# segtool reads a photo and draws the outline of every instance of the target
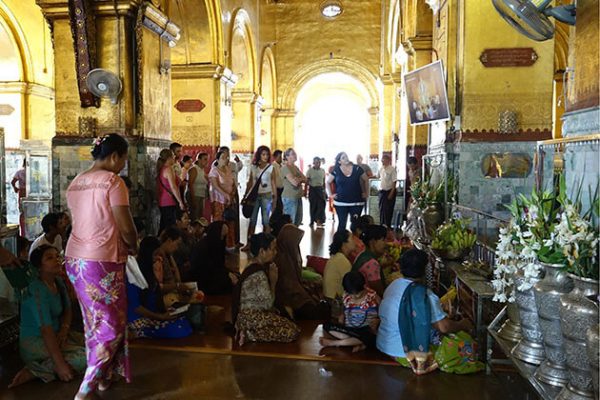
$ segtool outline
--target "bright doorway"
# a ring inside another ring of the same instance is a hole
[[[369,94],[363,84],[356,79],[346,74],[337,72],[322,74],[308,81],[300,91],[296,103],[297,113],[294,146],[300,158],[300,165],[304,171],[315,156],[326,158],[325,168],[332,165],[336,154],[342,151],[346,152],[351,160],[355,160],[357,154],[362,154],[366,161],[370,154],[370,115],[368,110],[371,105]]]

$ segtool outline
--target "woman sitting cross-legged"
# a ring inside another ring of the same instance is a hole
[[[61,381],[71,381],[76,375],[84,372],[86,368],[86,355],[83,343],[83,336],[69,331],[72,315],[71,304],[64,283],[60,277],[61,267],[58,251],[50,245],[41,245],[32,252],[30,258],[31,263],[38,272],[38,277],[32,281],[24,291],[21,306],[21,317],[19,345],[21,357],[26,365],[15,377],[9,387],[13,387],[38,377],[45,382],[55,380],[57,376]]]
[[[403,277],[392,282],[386,290],[379,309],[379,314],[381,321],[377,336],[377,348],[395,359],[401,365],[412,368],[413,372],[418,375],[426,374],[439,368],[443,371],[461,374],[475,372],[484,368],[483,364],[475,360],[476,348],[472,338],[465,332],[472,329],[470,321],[463,319],[459,321],[450,320],[442,309],[439,298],[423,284],[428,258],[427,254],[421,250],[411,249],[402,254],[400,261]],[[441,340],[435,339],[438,333],[445,335]]]
[[[351,271],[352,265],[350,260],[348,259],[349,255],[354,249],[355,244],[349,231],[339,231],[334,234],[332,242],[329,248],[331,257],[326,264],[323,275],[323,294],[328,299],[334,299],[341,298],[344,293],[344,289],[342,283],[344,275]]]
[[[304,232],[291,223],[282,227],[277,237],[277,254],[275,258],[279,273],[279,278],[277,282],[277,306],[283,311],[292,312],[294,318],[298,320],[327,320],[331,314],[327,301],[321,301],[322,287],[319,282],[308,282],[303,279],[302,255],[299,248]]]
[[[356,216],[352,217],[351,221],[351,225],[352,239],[355,245],[353,251],[350,253],[348,259],[352,264],[360,254],[364,251],[366,247],[361,238],[362,233],[364,232],[367,226],[374,224],[374,219],[370,215],[366,215]]]
[[[378,296],[382,296],[385,288],[385,279],[382,268],[378,260],[385,253],[386,247],[385,239],[387,234],[386,228],[381,225],[368,225],[362,233],[361,238],[367,248],[355,259],[352,270],[362,273],[369,287],[377,292]]]
[[[229,232],[230,226],[223,221],[215,221],[207,227],[205,236],[195,248],[191,251],[191,262],[192,268],[191,275],[193,280],[197,281],[199,289],[210,295],[217,295],[230,294],[234,284],[238,281],[239,273],[230,271],[226,266],[226,242]]]
[[[164,305],[168,308],[175,303],[195,303],[200,302],[203,298],[204,294],[190,287],[181,281],[181,272],[173,257],[173,255],[182,244],[182,234],[180,230],[173,226],[166,229],[160,234],[160,247],[153,252],[154,262],[158,262],[162,266],[161,273],[156,276],[163,298]]]
[[[275,290],[278,278],[278,268],[273,261],[277,252],[276,239],[268,233],[254,234],[250,239],[251,254],[255,257],[254,262],[245,268],[238,283],[234,289],[232,305],[232,320],[235,327],[238,344],[243,345],[245,341],[258,342],[291,342],[297,339],[300,331],[296,324],[290,320],[283,317],[274,309],[275,295]]]
[[[330,346],[340,347],[341,346],[353,346],[352,352],[356,352],[367,347],[374,348],[375,346],[377,327],[379,322],[378,315],[378,308],[380,300],[375,291],[367,287],[365,280],[361,273],[357,272],[349,272],[344,275],[343,280],[344,293],[343,303],[344,313],[340,315],[339,324],[325,323],[322,329],[336,338],[331,340],[322,336],[319,341],[321,345],[325,347]]]
[[[142,239],[137,259],[140,270],[147,284],[147,289],[143,289],[128,281],[127,286],[128,312],[128,329],[134,338],[144,337],[149,338],[179,338],[188,336],[193,332],[189,321],[183,316],[172,315],[164,306],[162,293],[160,289],[159,281],[162,280],[163,266],[159,258],[154,256],[160,245],[160,241],[155,237],[150,236]]]

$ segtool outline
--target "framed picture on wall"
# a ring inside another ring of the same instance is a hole
[[[430,124],[434,122],[449,120],[450,116],[443,66],[441,61],[437,61],[403,75],[403,79],[408,105],[411,125]]]

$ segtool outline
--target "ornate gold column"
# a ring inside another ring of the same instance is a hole
[[[370,152],[369,156],[380,155],[383,150],[383,138],[384,134],[380,128],[380,111],[379,107],[372,107],[367,110],[370,116]]]
[[[402,86],[401,81],[401,72],[397,71],[386,75],[382,77],[384,102],[383,111],[383,120],[384,124],[383,129],[383,142],[382,152],[392,152],[395,157],[397,148],[395,150],[393,144],[394,135],[398,134],[400,126],[400,116],[401,98],[399,95]]]
[[[171,137],[171,94],[170,49],[168,44],[153,31],[142,26],[146,9],[140,9],[142,0],[99,0],[87,3],[86,10],[96,30],[88,35],[88,40],[96,42],[95,66],[91,64],[95,57],[89,57],[90,69],[102,68],[117,75],[122,83],[122,91],[115,105],[108,99],[100,99],[98,106],[89,106],[82,108],[78,84],[78,68],[76,64],[75,49],[86,50],[78,42],[75,46],[72,28],[68,2],[63,0],[36,0],[52,28],[55,56],[56,134],[52,142],[53,174],[61,179],[53,179],[53,198],[54,208],[65,208],[65,191],[71,180],[91,164],[90,147],[94,136],[115,132],[126,136],[130,144],[128,165],[123,173],[131,179],[130,202],[134,215],[145,217],[149,224],[148,231],[153,232],[158,228],[151,223],[158,221],[156,207],[151,206],[155,203],[155,166],[159,151],[169,145]],[[153,16],[168,20],[156,8]],[[84,76],[79,69],[79,77]],[[81,22],[74,18],[75,24]],[[80,62],[87,62],[80,57]]]
[[[274,130],[275,134],[272,140],[272,149],[279,149],[283,151],[289,147],[293,147],[294,142],[295,122],[297,111],[293,109],[276,109],[273,114]]]
[[[172,69],[172,102],[175,106],[182,100],[194,99],[201,100],[205,108],[196,113],[182,113],[177,110],[173,111],[173,140],[189,146],[206,146],[215,147],[222,144],[227,146],[231,145],[230,139],[231,125],[231,90],[237,79],[231,70],[221,65],[215,64],[190,64],[188,65],[174,65]],[[227,143],[221,143],[222,136]]]
[[[256,108],[258,95],[252,91],[248,90],[237,90],[234,88],[232,92],[232,111],[233,115],[232,122],[232,150],[236,152],[252,152],[254,145],[258,119],[257,118],[258,114]]]
[[[135,57],[132,45],[133,26],[141,0],[94,1],[88,12],[92,13],[96,31],[92,40],[96,40],[96,65],[90,66],[107,69],[119,76],[123,84],[123,89],[117,104],[113,104],[107,99],[100,100],[99,107],[82,108],[80,103],[74,42],[69,15],[68,2],[61,0],[36,0],[52,28],[55,59],[56,130],[58,136],[69,136],[90,137],[103,132],[117,132],[128,135],[133,134],[135,129],[134,78],[133,62]]]
[[[269,146],[273,151],[273,141],[274,135],[272,134],[274,131],[273,124],[274,126],[274,117],[275,109],[271,108],[262,108],[260,116],[260,145],[264,145]]]

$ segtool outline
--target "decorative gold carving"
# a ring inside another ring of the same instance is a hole
[[[462,130],[484,130],[493,131],[497,129],[498,125],[498,116],[501,111],[506,110],[515,110],[518,114],[519,128],[525,130],[550,130],[552,122],[552,107],[551,100],[552,92],[547,93],[522,93],[500,94],[480,94],[466,93],[463,95],[462,122]]]
[[[97,118],[91,117],[84,117],[80,116],[78,119],[79,127],[79,136],[84,137],[95,137],[97,134]]]
[[[96,41],[95,22],[94,17],[89,0],[68,0],[70,23],[73,38],[77,78],[81,107],[85,108],[92,106],[99,107],[99,98],[90,93],[87,87],[86,81],[88,73],[95,68],[96,48]]]

